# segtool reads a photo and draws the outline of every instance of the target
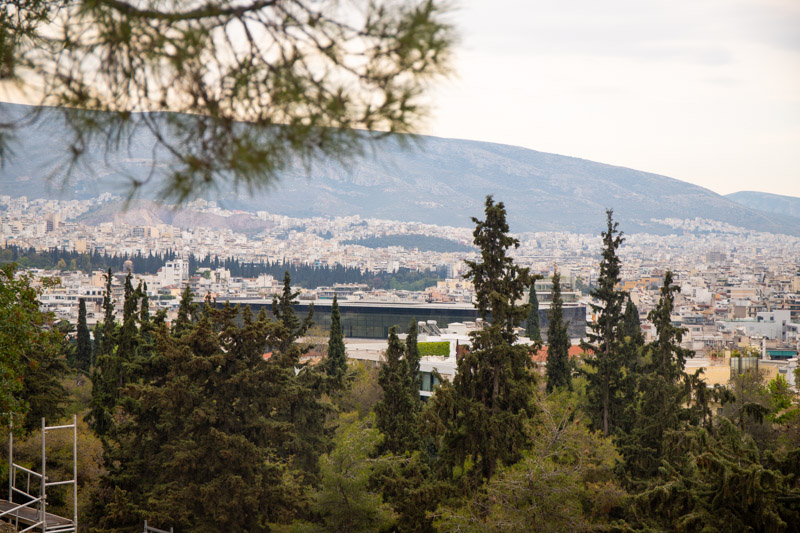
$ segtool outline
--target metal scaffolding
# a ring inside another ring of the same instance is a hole
[[[78,522],[77,475],[77,416],[73,414],[73,424],[47,427],[42,417],[41,436],[41,472],[34,471],[14,463],[13,434],[13,421],[9,429],[8,459],[9,469],[8,500],[0,500],[0,519],[15,523],[17,530],[22,533],[38,529],[43,533],[77,533]],[[48,431],[64,430],[73,429],[73,478],[69,480],[51,481],[47,474],[46,440]],[[48,487],[72,485],[73,516],[71,520],[46,512]],[[18,477],[25,478],[21,484],[16,481]],[[34,494],[37,484],[39,488],[38,494]],[[25,528],[20,530],[20,523]]]

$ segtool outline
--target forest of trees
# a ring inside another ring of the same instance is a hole
[[[257,531],[309,532],[554,531],[794,531],[800,521],[800,404],[782,377],[765,384],[755,371],[733,377],[728,387],[706,388],[701,372],[687,373],[685,363],[693,354],[679,346],[684,331],[670,322],[677,286],[667,272],[658,303],[648,317],[657,333],[656,341],[645,343],[633,303],[617,287],[623,238],[608,211],[598,283],[592,292],[598,318],[588,336],[584,361],[565,358],[563,331],[556,327],[548,335],[550,355],[546,377],[535,372],[529,346],[517,343],[517,328],[529,314],[529,305],[518,305],[534,276],[514,262],[509,252],[520,243],[509,235],[505,206],[488,197],[484,219],[475,219],[474,241],[481,254],[467,265],[479,314],[492,320],[472,335],[470,350],[460,357],[454,381],[444,380],[426,403],[419,398],[419,346],[413,333],[403,343],[392,329],[383,363],[378,370],[345,361],[338,317],[334,316],[326,357],[317,364],[303,357],[311,347],[304,341],[314,317],[295,315],[291,273],[284,274],[284,287],[272,310],[254,316],[247,307],[197,305],[186,290],[176,319],[168,324],[163,313],[148,315],[145,288],[126,280],[121,324],[116,322],[110,297],[103,303],[107,318],[97,327],[90,354],[81,323],[74,343],[36,308],[36,292],[7,265],[0,275],[0,317],[6,325],[0,332],[2,371],[19,379],[3,380],[0,395],[4,410],[27,422],[18,425],[20,457],[36,464],[36,416],[54,419],[78,412],[83,418],[80,449],[80,518],[83,531],[140,532],[143,521],[178,532]],[[50,511],[71,516],[63,495],[53,490]],[[57,455],[51,467],[54,473],[71,465]]]
[[[295,285],[305,288],[313,288],[341,283],[354,283],[365,284],[374,289],[421,290],[435,285],[440,276],[434,271],[415,271],[404,267],[395,272],[376,272],[338,265],[331,267],[327,266],[297,265],[287,262],[277,262],[265,263],[245,262],[233,257],[206,256],[201,258],[189,254],[188,258],[190,275],[194,275],[201,268],[225,268],[235,277],[255,278],[262,274],[268,274],[279,280],[288,271]],[[141,274],[154,274],[168,261],[172,261],[177,257],[174,251],[146,255],[140,254],[130,255],[126,254],[84,253],[58,248],[52,248],[46,251],[38,251],[33,248],[24,249],[12,244],[0,249],[0,265],[14,263],[24,268],[78,270],[86,273],[97,270],[121,272],[126,261],[130,260],[133,265],[133,272]]]

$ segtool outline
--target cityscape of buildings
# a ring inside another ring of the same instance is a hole
[[[263,222],[258,232],[249,234],[207,225],[180,226],[144,219],[135,224],[119,219],[92,224],[86,214],[119,199],[107,195],[88,201],[31,200],[0,195],[0,236],[5,247],[46,251],[56,248],[86,254],[128,255],[175,254],[155,272],[136,272],[131,262],[115,273],[114,294],[118,314],[122,309],[122,283],[130,271],[135,283],[145,282],[152,307],[166,309],[168,320],[175,315],[182,291],[187,284],[198,299],[206,298],[269,307],[273,296],[281,290],[283,280],[264,273],[252,278],[235,276],[226,267],[190,269],[188,255],[232,257],[244,262],[268,262],[322,268],[341,266],[370,272],[427,271],[438,277],[433,285],[417,291],[370,288],[369,284],[335,284],[300,289],[301,306],[315,305],[317,326],[328,327],[330,303],[336,293],[342,305],[345,333],[353,347],[351,356],[358,356],[357,341],[384,339],[391,324],[405,328],[410,318],[435,322],[444,330],[450,324],[475,323],[472,285],[461,277],[466,270],[465,259],[474,258],[475,252],[437,252],[405,247],[367,248],[351,241],[389,235],[422,235],[443,238],[465,246],[471,244],[471,228],[369,219],[354,216],[330,218],[292,218],[263,211],[253,215],[221,209],[215,203],[197,199],[185,208],[193,210],[195,222],[211,215],[214,220],[245,216]],[[800,238],[750,231],[713,221],[669,219],[658,221],[675,229],[672,235],[628,234],[619,252],[622,263],[622,290],[627,291],[639,311],[645,336],[651,341],[654,335],[646,314],[656,305],[665,270],[671,270],[681,291],[675,303],[673,322],[687,329],[682,344],[696,352],[696,359],[716,362],[720,354],[757,349],[764,361],[776,361],[790,381],[800,345]],[[556,267],[561,273],[565,292],[565,319],[570,320],[570,335],[576,344],[593,318],[589,290],[597,278],[601,242],[600,227],[595,235],[560,232],[517,233],[521,245],[513,252],[516,261],[544,277],[536,286],[542,320],[546,322],[551,276]],[[64,264],[55,270],[28,269],[35,278],[58,277],[61,284],[41,290],[40,303],[59,318],[76,322],[79,297],[86,301],[89,325],[101,318],[105,271]]]

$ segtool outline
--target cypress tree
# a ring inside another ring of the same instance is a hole
[[[328,352],[325,367],[326,373],[333,378],[336,389],[343,389],[345,377],[347,370],[347,359],[345,346],[344,342],[337,296],[334,295],[331,311],[331,324],[328,347]]]
[[[74,367],[84,372],[88,372],[92,362],[92,343],[89,330],[87,324],[85,299],[79,298],[79,307],[77,327],[77,337]]]
[[[107,470],[93,499],[90,519],[97,531],[132,531],[144,519],[185,531],[267,531],[271,522],[289,522],[305,502],[296,475],[287,469],[285,460],[274,455],[291,436],[294,429],[274,414],[284,402],[281,393],[291,373],[263,360],[264,345],[274,325],[263,312],[255,320],[244,307],[241,327],[234,321],[240,309],[227,306],[219,310],[207,308],[179,336],[170,334],[163,324],[155,333],[157,356],[166,370],[149,375],[145,381],[127,386],[125,399],[120,403],[121,423],[109,438],[105,459]]]
[[[190,330],[190,325],[193,320],[196,320],[196,312],[195,305],[192,300],[193,296],[188,283],[183,290],[177,316],[172,328],[172,333],[175,335],[180,335]]]
[[[511,464],[517,461],[528,444],[527,423],[533,412],[534,379],[531,360],[525,347],[514,344],[517,339],[515,329],[528,314],[527,305],[516,306],[530,282],[529,269],[518,267],[508,253],[509,249],[519,247],[519,241],[509,236],[505,208],[502,202],[496,204],[489,195],[485,204],[485,220],[475,218],[474,243],[480,251],[480,260],[467,262],[468,271],[464,278],[471,278],[475,289],[476,308],[480,317],[485,320],[491,315],[491,321],[478,331],[471,333],[471,350],[459,359],[452,387],[452,414],[443,441],[451,465],[466,468],[474,482],[492,477],[498,463]]]
[[[564,323],[563,316],[563,302],[561,294],[560,275],[556,269],[553,278],[552,300],[548,314],[548,348],[546,372],[547,381],[546,386],[547,394],[558,388],[566,388],[572,391],[571,371],[569,357],[570,340],[568,334],[568,323]]]
[[[376,419],[376,426],[384,434],[383,450],[396,454],[411,450],[415,447],[417,438],[416,425],[419,390],[412,391],[408,369],[407,361],[403,356],[403,346],[397,335],[395,325],[389,331],[388,344],[385,354],[385,359],[379,374],[378,381],[383,391],[383,396],[375,407]]]
[[[100,344],[100,349],[96,356],[95,365],[91,376],[92,386],[92,396],[90,402],[90,409],[86,419],[91,429],[103,440],[111,430],[113,423],[113,410],[118,398],[120,371],[120,367],[116,352],[118,338],[114,316],[114,305],[112,295],[112,276],[111,271],[109,267],[106,277],[106,288],[103,301],[104,319]]]
[[[623,318],[622,335],[631,339],[637,344],[643,344],[644,340],[641,328],[641,324],[638,311],[629,294],[628,295]]]
[[[530,340],[542,342],[542,340],[540,327],[538,298],[535,289],[535,282],[539,277],[538,275],[531,278],[533,282],[530,286],[529,299],[529,305],[530,307],[526,324],[525,334]]]
[[[132,285],[132,276],[129,272],[125,278],[124,287],[123,320],[119,333],[118,347],[114,357],[115,361],[117,385],[118,389],[130,382],[136,374],[137,361],[139,354],[140,339],[137,324],[137,310],[140,292],[135,290]]]
[[[279,451],[280,456],[291,461],[292,465],[313,478],[318,473],[318,460],[321,454],[327,451],[329,443],[328,432],[325,428],[325,418],[332,408],[322,402],[322,396],[327,388],[327,379],[323,369],[300,362],[302,355],[308,352],[310,345],[297,342],[313,324],[313,306],[302,321],[296,314],[294,308],[298,292],[291,291],[291,276],[286,272],[284,278],[284,286],[280,297],[273,300],[272,311],[276,319],[272,324],[266,343],[274,351],[269,363],[284,373],[284,381],[279,394],[280,400],[274,416],[292,428]]]
[[[672,284],[673,276],[669,270],[665,276],[658,305],[647,316],[656,328],[657,339],[647,347],[648,361],[643,367],[638,386],[639,391],[633,427],[629,435],[622,435],[620,439],[625,471],[631,485],[656,476],[664,456],[663,450],[666,432],[679,429],[682,423],[690,419],[691,379],[684,371],[686,358],[692,356],[692,351],[680,347],[684,329],[673,326],[671,319],[675,295],[681,288]]]
[[[624,293],[615,288],[620,281],[620,260],[617,255],[617,250],[623,241],[622,233],[617,230],[618,224],[613,221],[613,210],[607,210],[607,229],[602,234],[604,248],[600,265],[600,275],[597,280],[598,286],[589,293],[596,303],[590,304],[593,312],[597,314],[597,321],[589,325],[588,342],[581,344],[585,350],[590,350],[595,355],[587,359],[587,363],[594,371],[587,374],[587,390],[589,411],[594,429],[601,429],[606,437],[617,429],[617,425],[623,417],[624,405],[623,391],[626,386],[625,362],[620,348],[622,336],[622,307],[625,297]]]
[[[291,288],[291,275],[285,270],[283,288],[279,297],[273,298],[272,311],[276,319],[286,330],[280,337],[282,343],[277,347],[281,355],[290,359],[284,363],[292,366],[296,364],[300,356],[308,352],[310,346],[300,346],[296,344],[297,339],[305,335],[313,323],[313,304],[310,308],[308,314],[302,321],[296,314],[294,308],[299,291],[293,292]]]
[[[408,331],[405,344],[405,355],[406,367],[408,375],[409,389],[412,396],[418,400],[420,399],[419,392],[421,388],[420,361],[420,354],[418,344],[418,326],[415,318],[413,318],[408,327]]]
[[[154,327],[149,311],[149,298],[147,294],[147,284],[141,281],[137,289],[140,300],[140,304],[138,320],[140,330],[141,342],[148,355],[152,350],[152,341],[153,343],[152,331]]]
[[[106,355],[111,353],[115,347],[116,335],[116,327],[114,311],[114,305],[112,287],[112,270],[109,268],[105,276],[106,284],[102,306],[104,311],[103,328],[103,333],[101,339],[99,354]]]
[[[91,365],[94,366],[97,360],[101,350],[103,334],[104,327],[102,321],[98,321],[95,325],[93,331],[92,350],[91,361]]]

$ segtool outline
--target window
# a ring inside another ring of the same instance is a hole
[[[421,372],[422,384],[421,390],[427,392],[433,392],[436,387],[439,383],[439,381],[433,373],[429,372]]]

